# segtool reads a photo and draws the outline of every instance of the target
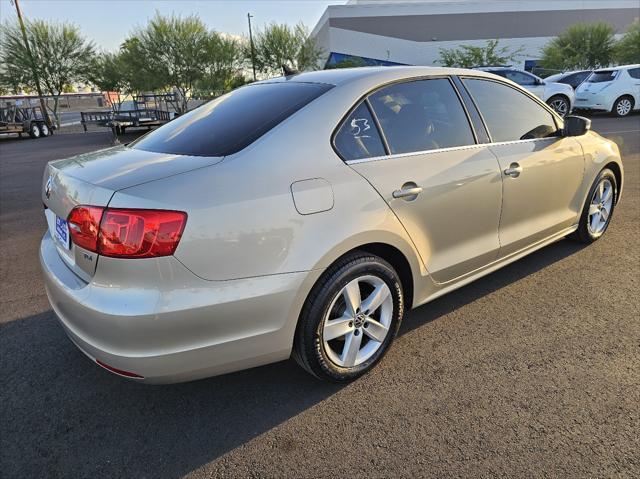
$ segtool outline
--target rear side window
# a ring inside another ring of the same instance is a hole
[[[491,136],[492,142],[510,141],[543,138],[556,135],[557,129],[553,115],[532,99],[512,87],[493,81],[467,78],[462,81],[469,91],[481,113]]]
[[[134,149],[163,153],[199,156],[222,156],[229,155],[241,150],[297,111],[330,89],[333,85],[300,83],[270,83],[245,86],[210,102],[174,120],[130,145]]]
[[[634,68],[627,71],[632,78],[636,79],[640,79],[640,68]]]
[[[617,76],[617,72],[615,69],[610,71],[603,71],[593,72],[587,80],[588,83],[597,83],[613,81]]]
[[[378,130],[368,108],[364,102],[363,102],[348,116],[336,134],[334,141],[335,146],[342,158],[346,161],[350,160],[368,158],[385,155],[386,153]]]
[[[392,85],[372,93],[369,98],[372,107],[378,119],[392,154],[412,152],[475,144],[475,140],[466,114],[452,85],[448,79],[433,79],[406,82]]]

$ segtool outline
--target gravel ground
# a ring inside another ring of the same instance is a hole
[[[66,338],[46,302],[37,262],[37,248],[45,226],[39,197],[43,165],[49,160],[110,145],[109,134],[56,135],[43,140],[0,140],[0,237],[2,276],[0,287],[0,469],[3,478],[50,477],[372,477],[640,477],[640,126],[640,115],[625,119],[595,117],[593,128],[620,142],[626,169],[625,192],[605,238],[588,247],[564,240],[410,313],[387,357],[371,374],[347,386],[324,384],[310,378],[290,361],[191,383],[167,386],[143,386],[112,376],[89,362]]]

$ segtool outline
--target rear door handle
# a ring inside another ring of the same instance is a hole
[[[408,182],[402,185],[401,189],[393,191],[392,195],[394,199],[395,198],[402,198],[410,200],[414,199],[424,190],[413,182]]]
[[[523,169],[518,163],[514,162],[510,164],[509,168],[508,168],[504,170],[504,174],[513,178],[517,178],[523,171]]]

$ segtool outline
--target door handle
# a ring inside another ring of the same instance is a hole
[[[513,178],[517,178],[523,171],[523,169],[518,163],[514,162],[510,164],[509,168],[508,168],[504,170],[504,174]]]
[[[392,196],[397,199],[402,198],[406,199],[410,201],[414,199],[424,190],[413,182],[408,182],[402,185],[401,189],[393,191]]]

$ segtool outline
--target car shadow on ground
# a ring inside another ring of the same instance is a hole
[[[109,374],[89,362],[65,336],[50,311],[6,324],[0,330],[1,374],[0,410],[2,414],[0,459],[5,477],[28,477],[44,475],[70,477],[159,477],[183,475],[213,460],[321,402],[340,390],[343,386],[317,381],[289,361],[190,383],[164,386],[151,386],[134,383]],[[583,246],[570,241],[560,241],[481,280],[415,310],[408,315],[400,333],[405,334],[484,296],[536,272],[579,251]]]

